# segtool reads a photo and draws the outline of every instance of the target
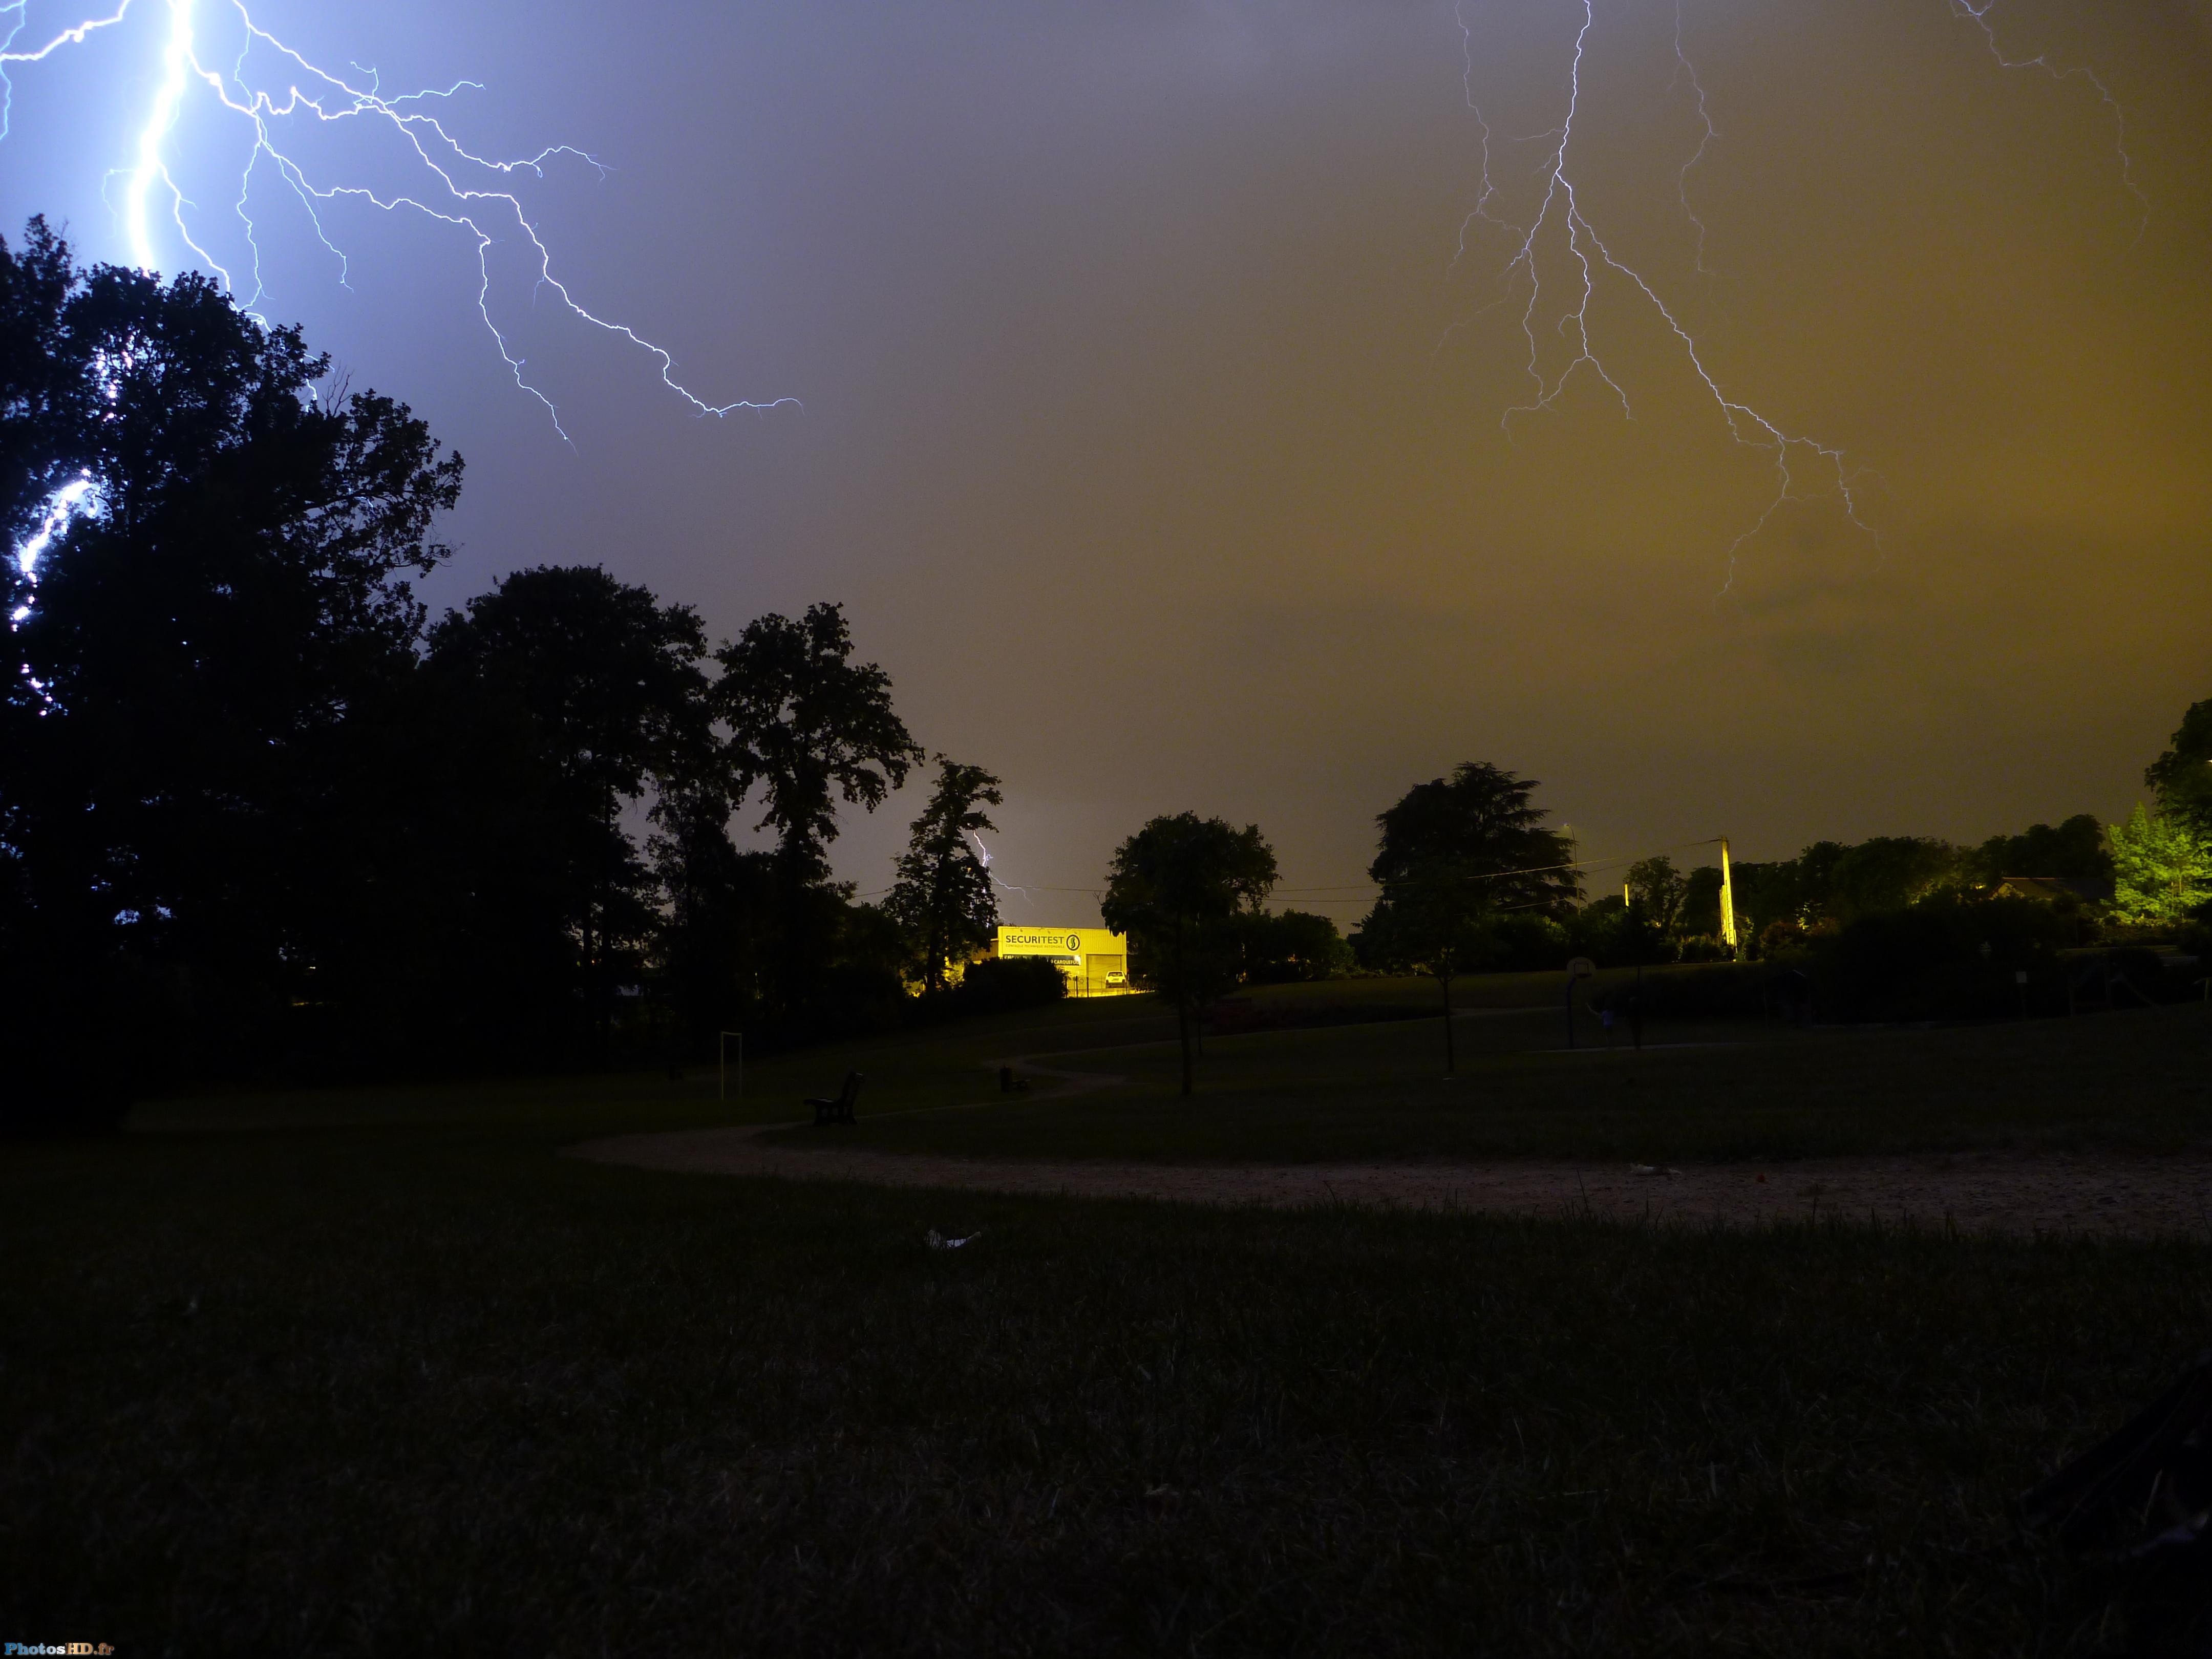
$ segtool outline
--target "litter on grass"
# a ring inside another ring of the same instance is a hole
[[[1674,1177],[1680,1175],[1680,1169],[1632,1163],[1627,1167],[1631,1176],[1646,1177],[1660,1176]]]
[[[981,1237],[983,1230],[959,1237],[947,1237],[933,1228],[927,1235],[927,1247],[933,1250],[957,1249]]]

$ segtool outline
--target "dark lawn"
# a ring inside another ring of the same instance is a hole
[[[623,1170],[555,1157],[576,1135],[709,1118],[695,1079],[678,1093],[657,1081],[170,1107],[150,1122],[309,1114],[382,1126],[135,1133],[101,1142],[0,1147],[0,1636],[112,1642],[122,1654],[1120,1653],[2091,1653],[2094,1619],[2044,1553],[2013,1540],[2009,1500],[2148,1398],[2212,1330],[2212,1250],[2198,1244],[1977,1241],[1843,1229],[1715,1236],[1400,1214],[1231,1212],[741,1182]],[[986,1233],[957,1254],[927,1250],[925,1230]]]
[[[1490,1012],[1458,1021],[1459,1076],[1443,1077],[1442,1020],[1434,1018],[1208,1038],[1195,1096],[1181,1097],[1172,1042],[1053,1054],[1053,1066],[1126,1075],[1129,1085],[1065,1099],[995,1100],[986,1089],[981,1109],[872,1116],[845,1134],[884,1148],[1018,1156],[1255,1161],[1569,1155],[1650,1162],[1986,1149],[2185,1152],[2212,1144],[2212,1024],[2197,1006],[2183,1006],[2014,1024],[1922,1030],[1844,1028],[1804,1030],[1753,1021],[1660,1024],[1646,1032],[1652,1047],[1566,1049],[1556,1013]]]

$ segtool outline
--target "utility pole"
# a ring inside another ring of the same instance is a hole
[[[1720,840],[1720,869],[1721,872],[1720,904],[1721,939],[1733,955],[1739,945],[1734,905],[1729,848],[1727,837],[1723,836]]]

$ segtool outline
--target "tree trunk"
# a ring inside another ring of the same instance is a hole
[[[583,988],[586,999],[587,1042],[597,1048],[596,994],[597,973],[596,914],[593,895],[586,893],[582,919]]]
[[[1185,966],[1184,933],[1182,921],[1178,917],[1174,937],[1173,961],[1181,1057],[1181,1094],[1187,1098],[1193,1093],[1193,1052],[1191,1016],[1191,1000]]]
[[[1451,974],[1448,969],[1438,975],[1443,997],[1444,1030],[1447,1054],[1447,1077],[1455,1075],[1455,1041],[1450,996]]]
[[[608,845],[615,831],[616,807],[612,789],[608,790],[605,799],[603,825],[605,832],[599,851],[598,951],[593,973],[596,1064],[605,1066],[611,1047],[611,992],[607,969],[607,918],[611,909],[612,877]]]

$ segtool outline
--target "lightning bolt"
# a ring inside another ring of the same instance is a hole
[[[1856,477],[1841,448],[1784,426],[1723,387],[1694,337],[1645,276],[1619,256],[1585,212],[1572,164],[1576,125],[1583,112],[1583,73],[1595,23],[1595,0],[1577,0],[1580,17],[1569,59],[1565,109],[1558,125],[1534,137],[1547,148],[1536,170],[1541,193],[1534,216],[1523,224],[1501,217],[1492,207],[1501,191],[1492,171],[1492,131],[1474,95],[1474,35],[1462,0],[1455,8],[1463,44],[1463,93],[1480,132],[1482,173],[1477,202],[1461,226],[1460,251],[1463,257],[1471,229],[1485,222],[1504,232],[1511,249],[1501,277],[1508,291],[1525,289],[1520,319],[1531,395],[1505,410],[1500,422],[1510,437],[1516,417],[1553,411],[1580,370],[1598,380],[1617,399],[1626,419],[1636,418],[1629,393],[1605,365],[1593,343],[1590,312],[1602,281],[1626,287],[1668,331],[1736,444],[1769,456],[1774,486],[1761,511],[1730,543],[1722,596],[1731,591],[1740,556],[1788,501],[1807,499],[1798,489],[1801,474],[1820,479],[1821,496],[1836,501],[1845,520],[1878,545],[1878,534],[1861,516]],[[1705,91],[1682,41],[1678,3],[1674,45],[1679,76],[1689,78],[1704,132],[1696,150],[1677,175],[1687,212],[1687,177],[1717,134],[1707,112]],[[1570,348],[1569,360],[1556,374],[1546,373],[1537,319],[1560,270],[1567,293],[1556,329]],[[1699,269],[1703,270],[1703,224],[1688,213],[1699,232]]]
[[[94,512],[96,503],[95,481],[88,474],[82,474],[54,491],[47,499],[46,510],[38,526],[15,550],[15,556],[19,573],[27,584],[35,586],[40,564],[46,550],[75,518]],[[10,621],[18,624],[27,617],[31,606],[26,602],[11,613]]]
[[[340,201],[360,203],[389,214],[415,213],[472,238],[478,275],[477,310],[517,386],[544,405],[557,434],[568,441],[558,410],[493,316],[489,250],[511,235],[527,244],[533,291],[550,291],[573,318],[635,346],[656,362],[662,382],[702,417],[797,404],[795,398],[712,403],[678,380],[671,350],[585,306],[556,274],[551,251],[512,185],[522,174],[543,179],[547,163],[567,158],[605,172],[594,156],[568,144],[553,144],[524,159],[504,160],[477,154],[457,139],[425,105],[483,87],[476,81],[386,97],[374,72],[352,65],[356,79],[319,67],[256,23],[240,0],[213,7],[238,29],[235,57],[213,66],[202,27],[204,0],[143,0],[167,13],[156,79],[137,131],[131,165],[121,169],[120,216],[131,260],[146,272],[159,270],[155,221],[164,208],[179,240],[228,289],[237,291],[230,274],[197,238],[186,212],[194,207],[171,173],[167,146],[189,96],[203,92],[242,119],[252,137],[233,210],[241,222],[254,267],[248,308],[264,298],[258,231],[247,199],[257,169],[265,162],[298,200],[317,239],[337,259],[339,283],[347,286],[347,257],[327,234],[319,209]],[[319,181],[279,142],[282,124],[306,121],[379,126],[402,140],[422,182],[411,191],[385,191],[366,185]],[[35,46],[15,47],[28,22],[28,0],[0,0],[0,137],[5,137],[12,106],[11,67],[33,64],[124,23],[140,0],[120,0],[112,13],[73,23]]]
[[[1603,283],[1630,294],[1667,331],[1718,413],[1733,442],[1770,457],[1773,486],[1761,509],[1729,544],[1721,597],[1732,590],[1741,556],[1788,502],[1813,500],[1832,501],[1844,520],[1879,547],[1880,535],[1861,515],[1860,478],[1841,447],[1783,424],[1723,386],[1697,339],[1647,276],[1620,257],[1586,213],[1574,170],[1575,126],[1583,112],[1583,73],[1595,23],[1595,0],[1576,0],[1580,15],[1567,65],[1565,111],[1557,126],[1534,137],[1547,148],[1535,171],[1541,193],[1533,218],[1521,223],[1497,210],[1502,190],[1493,172],[1493,130],[1475,97],[1476,44],[1465,0],[1455,0],[1462,46],[1462,92],[1479,132],[1480,173],[1476,201],[1462,222],[1452,266],[1467,258],[1471,236],[1484,225],[1503,234],[1510,250],[1501,273],[1502,296],[1474,314],[1480,316],[1522,296],[1520,317],[1530,394],[1500,416],[1510,438],[1516,418],[1553,411],[1578,372],[1586,371],[1613,394],[1626,419],[1635,418],[1629,392],[1602,361],[1593,338],[1591,309]],[[2045,54],[2022,59],[2006,56],[1991,16],[1997,0],[1948,0],[1953,15],[1979,27],[1996,61],[2006,70],[2040,70],[2057,82],[2081,79],[2094,90],[2112,117],[2123,182],[2142,206],[2147,228],[2150,207],[2127,147],[2126,113],[2106,82],[2089,67],[2060,67]],[[1685,44],[1681,0],[1675,0],[1673,40],[1676,88],[1686,81],[1701,133],[1676,175],[1677,196],[1696,236],[1694,269],[1706,275],[1707,228],[1690,202],[1689,179],[1719,136],[1702,82]],[[1549,295],[1565,288],[1555,330],[1569,349],[1565,367],[1547,373],[1537,326]]]
[[[2062,69],[2045,52],[2025,59],[2007,57],[1992,20],[1997,0],[1948,0],[1953,15],[1973,23],[1983,34],[1991,57],[1999,66],[2008,70],[2039,70],[2058,83],[2079,79],[2089,85],[2104,106],[2112,124],[2114,152],[2119,163],[2122,183],[2140,207],[2136,240],[2148,230],[2152,210],[2152,201],[2136,176],[2134,158],[2129,148],[2127,112],[2107,83],[2093,68],[2082,64]]]
[[[1677,173],[1677,194],[1686,217],[1696,230],[1694,267],[1700,275],[1711,275],[1705,262],[1708,228],[1690,203],[1688,185],[1690,173],[1698,167],[1719,134],[1711,118],[1705,90],[1683,43],[1681,0],[1676,0],[1674,9],[1674,50],[1677,63],[1676,84],[1686,78],[1693,94],[1695,111],[1702,130],[1697,146]]]
[[[963,832],[973,844],[975,859],[993,884],[1006,891],[1021,893],[1026,902],[1030,896],[1030,889],[1002,882],[992,871],[994,858],[978,833],[971,830]]]

